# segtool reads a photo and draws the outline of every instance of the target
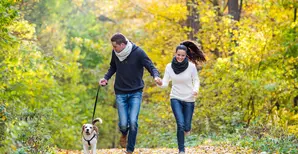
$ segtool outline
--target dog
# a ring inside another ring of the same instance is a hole
[[[91,147],[91,154],[96,154],[96,149],[98,133],[98,129],[95,125],[95,123],[99,122],[100,124],[102,123],[102,119],[101,118],[97,118],[92,121],[92,124],[84,124],[82,127],[82,138],[84,154],[89,154],[88,148]]]

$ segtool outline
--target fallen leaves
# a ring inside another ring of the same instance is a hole
[[[253,153],[253,150],[245,148],[240,147],[226,146],[219,146],[221,147],[215,146],[196,146],[198,147],[194,147],[186,148],[186,153],[191,154],[238,154],[246,154]],[[178,149],[164,148],[137,148],[136,150],[135,148],[134,154],[173,154],[178,153]],[[125,154],[124,149],[98,149],[97,152],[97,154]],[[80,154],[83,152],[80,150],[73,151],[65,150],[58,150],[57,153],[60,154]]]

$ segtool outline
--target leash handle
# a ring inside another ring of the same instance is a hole
[[[99,92],[100,88],[100,84],[98,87],[98,88],[95,101],[94,106],[93,114],[91,124],[93,122],[96,108],[98,97]]]

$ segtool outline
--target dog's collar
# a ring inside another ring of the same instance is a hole
[[[90,145],[91,140],[95,138],[96,136],[97,138],[97,134],[94,134],[92,138],[90,140],[86,140],[84,136],[83,137],[86,142],[88,142],[89,147],[91,144]]]

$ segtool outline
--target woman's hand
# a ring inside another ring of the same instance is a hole
[[[195,91],[193,91],[193,96],[196,98],[198,95],[199,94]]]

